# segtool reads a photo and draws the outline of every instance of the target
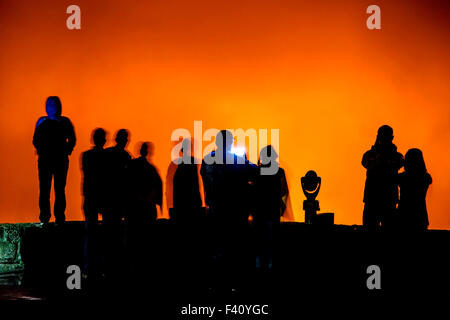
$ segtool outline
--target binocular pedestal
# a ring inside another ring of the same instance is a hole
[[[317,211],[321,210],[320,209],[318,200],[317,200],[308,199],[303,201],[303,209],[305,212],[305,223],[307,224],[311,224],[313,223],[314,219],[317,215]]]

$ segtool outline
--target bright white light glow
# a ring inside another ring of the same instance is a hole
[[[245,151],[246,153],[245,147],[234,147],[234,145],[231,149],[231,152],[236,155],[239,156],[243,157],[245,155]]]

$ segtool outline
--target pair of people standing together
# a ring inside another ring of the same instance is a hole
[[[385,229],[426,230],[429,224],[425,198],[428,188],[432,181],[431,177],[427,171],[422,152],[418,149],[409,149],[404,158],[397,148],[393,143],[393,129],[385,125],[379,128],[376,141],[372,148],[363,155],[362,164],[367,170],[367,175],[364,194],[364,200],[363,225],[369,230]],[[404,172],[398,173],[403,166]]]

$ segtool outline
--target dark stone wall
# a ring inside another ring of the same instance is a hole
[[[300,223],[282,223],[274,257],[274,269],[278,293],[286,293],[286,302],[291,297],[302,297],[308,300],[335,297],[386,296],[394,298],[398,296],[450,296],[450,261],[448,257],[450,245],[450,231],[431,230],[424,233],[381,233],[369,234],[359,226],[344,226],[338,225],[322,227]],[[45,226],[38,224],[0,224],[0,280],[9,281],[14,276],[28,285],[46,287],[54,284],[64,291],[67,277],[66,269],[70,265],[83,266],[84,222],[80,221],[57,226],[53,224]],[[204,276],[212,267],[207,250],[199,250],[206,256],[192,256],[190,247],[182,246],[194,235],[176,228],[167,220],[158,220],[144,235],[147,241],[143,248],[130,254],[117,254],[117,264],[123,266],[124,280],[135,278],[136,283],[150,282],[149,287],[154,286],[154,279],[163,281],[163,288],[171,288],[171,292],[177,292],[183,287],[208,286],[207,281],[214,281],[214,275]],[[382,291],[369,291],[366,286],[367,270],[368,265],[379,265],[382,273]],[[194,234],[200,240],[197,244],[208,246],[210,238],[206,227]],[[249,243],[242,244],[251,249],[254,240],[250,234]],[[134,264],[139,268],[137,273],[126,267]],[[193,270],[191,266],[196,264],[193,258],[198,260],[196,265],[203,269]],[[155,278],[150,270],[159,275]],[[253,254],[250,249],[249,256]]]
[[[0,284],[21,284],[22,276],[24,269],[24,263],[23,263],[21,251],[23,243],[23,236],[27,229],[32,228],[40,228],[40,224],[28,223],[22,223],[18,224],[0,224]]]

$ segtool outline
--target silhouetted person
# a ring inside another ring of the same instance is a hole
[[[136,159],[131,160],[129,167],[130,189],[131,193],[130,197],[132,210],[129,213],[129,221],[138,224],[142,224],[154,222],[157,218],[157,212],[161,210],[162,206],[162,181],[158,172],[154,166],[148,160],[153,154],[153,145],[149,142],[145,142],[141,144],[140,151],[140,157]]]
[[[192,295],[192,288],[197,288],[202,287],[202,282],[206,280],[205,274],[207,273],[207,254],[205,251],[206,245],[205,240],[207,231],[205,217],[205,209],[203,206],[202,194],[203,188],[200,173],[200,165],[192,155],[191,151],[193,146],[191,139],[184,139],[181,144],[180,157],[173,160],[170,164],[167,172],[166,181],[166,192],[169,209],[170,220],[177,239],[175,255],[183,268],[178,268],[176,282],[181,283],[181,287],[188,288]]]
[[[205,198],[208,209],[208,214],[212,222],[213,242],[216,248],[215,256],[219,258],[223,257],[224,261],[220,264],[222,268],[226,268],[225,275],[220,276],[229,286],[239,278],[246,266],[245,255],[249,251],[248,242],[246,238],[248,230],[248,219],[251,207],[250,184],[256,167],[243,157],[235,155],[231,151],[234,139],[232,133],[226,130],[222,130],[216,136],[216,150],[205,156],[202,162],[201,171],[205,192]]]
[[[399,208],[399,214],[401,227],[413,231],[427,230],[429,223],[426,202],[426,196],[429,185],[432,183],[432,179],[426,168],[422,152],[418,149],[409,149],[405,156],[404,172],[399,174],[400,197]]]
[[[61,116],[62,107],[59,97],[55,96],[51,96],[47,98],[46,105],[47,116],[40,117],[37,122],[33,138],[33,143],[39,156],[38,165],[40,189],[39,194],[40,220],[43,224],[49,222],[51,216],[50,199],[50,194],[52,179],[54,179],[54,190],[55,194],[54,213],[56,223],[61,223],[65,222],[65,213],[66,205],[65,190],[69,160],[68,156],[72,153],[76,142],[75,132],[72,124],[69,118]]]
[[[278,171],[274,174],[269,175],[258,173],[255,178],[255,189],[256,199],[255,210],[253,218],[256,233],[257,267],[267,270],[272,268],[272,263],[274,243],[278,233],[280,222],[280,218],[285,212],[288,193],[288,188],[285,173],[283,169],[279,167],[277,163]],[[261,150],[258,165],[260,169],[271,166],[273,162],[277,161],[278,155],[271,145],[265,147]]]
[[[85,264],[84,273],[90,275],[95,275],[98,271],[99,264],[98,237],[98,216],[104,212],[105,200],[105,188],[106,170],[105,172],[106,160],[104,146],[106,142],[106,132],[103,128],[98,128],[93,131],[92,138],[95,145],[90,150],[86,151],[82,154],[83,188],[83,195],[84,197],[83,208],[85,216],[85,227],[86,231],[85,246]]]
[[[199,223],[203,217],[204,209],[202,206],[202,200],[200,192],[200,167],[196,162],[190,151],[191,150],[190,141],[189,139],[184,139],[182,145],[182,157],[175,160],[176,164],[176,168],[173,177],[173,208],[169,211],[170,217],[176,224],[187,225]]]
[[[106,190],[105,218],[108,219],[120,220],[124,217],[125,207],[128,195],[128,188],[127,184],[128,182],[127,169],[131,160],[131,155],[125,149],[128,143],[128,131],[125,129],[120,129],[116,134],[115,140],[116,145],[105,150],[106,164],[105,168],[106,172],[106,178],[105,182]]]
[[[384,125],[378,129],[378,133],[376,141],[372,148],[363,155],[362,164],[367,170],[366,180],[364,194],[364,201],[365,205],[363,215],[363,225],[369,230],[374,230],[380,228],[392,227],[395,212],[398,201],[398,184],[396,178],[399,170],[403,165],[403,156],[397,151],[397,147],[392,143],[393,137],[393,131],[391,127]]]
[[[151,260],[151,258],[155,259],[154,255],[155,251],[155,242],[159,240],[154,234],[154,228],[155,222],[162,207],[162,197],[163,183],[157,170],[150,162],[154,152],[154,145],[150,142],[144,142],[139,146],[140,157],[132,160],[129,165],[130,206],[126,216],[127,222],[127,251],[129,255],[128,263],[132,269],[131,276],[137,278],[132,278],[131,282],[142,283],[142,274],[145,273],[151,274],[155,272],[154,265],[160,263],[159,261]],[[149,285],[154,286],[154,279],[149,280]]]
[[[128,131],[125,129],[120,129],[116,134],[115,139],[116,145],[112,147],[105,149],[105,168],[106,172],[105,187],[105,204],[104,211],[102,216],[105,228],[106,238],[106,253],[105,251],[106,274],[116,274],[119,268],[119,264],[123,247],[123,243],[121,223],[127,209],[126,206],[129,202],[129,187],[128,168],[131,158],[130,154],[125,149],[128,143]]]
[[[216,136],[216,143],[217,149],[206,155],[202,162],[201,171],[205,192],[205,198],[209,214],[221,220],[232,221],[236,222],[240,221],[239,225],[242,225],[244,220],[247,225],[248,217],[247,213],[249,208],[248,193],[249,181],[254,174],[256,167],[250,163],[245,157],[238,156],[231,151],[234,140],[233,134],[226,130],[222,130]]]

